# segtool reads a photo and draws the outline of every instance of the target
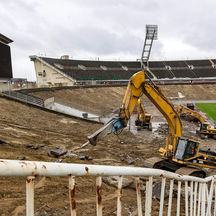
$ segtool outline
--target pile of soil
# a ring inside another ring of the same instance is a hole
[[[129,166],[142,167],[145,159],[153,156],[157,156],[157,150],[165,145],[166,132],[165,119],[161,115],[152,105],[148,107],[148,111],[154,114],[154,123],[160,123],[163,132],[159,134],[157,130],[150,131],[144,130],[137,132],[127,129],[118,136],[111,134],[106,137],[95,146],[88,145],[87,147],[81,149],[81,145],[87,141],[87,136],[99,129],[103,125],[92,122],[72,117],[68,117],[23,104],[10,100],[4,98],[0,98],[0,155],[1,159],[40,161],[63,163],[92,164],[120,166]],[[116,113],[122,102],[125,93],[126,87],[106,87],[102,88],[95,88],[67,90],[61,90],[46,92],[36,92],[31,94],[45,99],[51,97],[58,97],[71,102],[110,113]],[[62,177],[43,177],[37,176],[35,179],[35,215],[70,215],[68,183],[68,178]],[[0,179],[1,188],[0,191],[0,216],[25,215],[25,205],[26,201],[25,188],[25,178],[1,178]],[[76,177],[76,191],[77,215],[95,215],[96,207],[96,186],[95,178],[86,178]],[[128,177],[133,183],[123,189],[122,208],[122,215],[136,215],[136,202],[135,179]],[[116,194],[117,188],[104,182],[102,188],[103,210],[103,215],[116,215]],[[188,98],[195,99],[214,99],[216,85],[212,85],[211,90],[214,86],[214,94],[208,91],[208,96],[205,96],[205,88],[201,86],[201,91],[193,90],[194,94],[187,94],[186,87],[177,90],[177,86],[163,86],[165,93],[169,97],[175,96],[172,88],[176,89],[176,96],[179,91]],[[200,140],[195,133],[197,126],[191,122],[183,121],[184,127],[183,135]],[[211,150],[215,150],[215,140],[207,140],[202,140],[202,149],[211,146]],[[160,202],[156,197],[153,201],[153,208],[152,215],[158,215]],[[64,150],[68,153],[62,155],[54,154],[55,150]],[[175,214],[176,206],[176,195],[173,204],[172,213]],[[184,200],[182,198],[181,210],[183,216],[184,210]],[[167,210],[168,199],[166,199],[165,204],[164,215]],[[142,195],[143,203],[143,211],[145,202],[144,191]],[[142,96],[142,101],[147,101],[146,97]],[[145,179],[140,181],[145,187]],[[188,86],[188,88],[194,87],[198,88],[198,86]]]

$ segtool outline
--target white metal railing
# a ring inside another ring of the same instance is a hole
[[[138,216],[142,216],[143,212],[145,212],[145,216],[152,214],[152,190],[154,177],[155,178],[161,177],[161,197],[160,202],[159,215],[162,216],[164,207],[164,194],[165,186],[168,181],[170,190],[169,194],[168,211],[167,215],[170,216],[173,202],[173,189],[174,181],[178,181],[177,204],[176,216],[180,216],[181,194],[181,186],[184,182],[185,190],[185,210],[184,215],[197,216],[204,216],[216,215],[216,191],[215,176],[208,177],[204,179],[196,177],[179,175],[177,174],[162,170],[145,168],[133,167],[111,166],[94,165],[84,164],[74,164],[43,162],[7,160],[0,159],[0,177],[15,177],[22,176],[26,177],[26,216],[34,216],[34,177],[39,175],[42,176],[67,176],[69,179],[69,194],[71,215],[75,216],[80,213],[76,211],[75,182],[76,177],[81,176],[96,176],[96,204],[97,216],[102,216],[102,176],[118,176],[117,207],[117,216],[122,216],[122,182],[123,176],[136,176],[136,185]],[[146,183],[145,202],[145,209],[142,209],[142,204],[140,186],[140,177],[147,177]]]

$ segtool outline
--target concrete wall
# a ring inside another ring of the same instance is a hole
[[[44,64],[39,61],[35,60],[34,63],[36,75],[37,83],[38,87],[55,86],[70,86],[74,85],[74,82],[73,82],[48,66]],[[45,74],[44,72],[45,70]]]
[[[52,110],[53,110],[63,113],[71,115],[78,117],[83,118],[83,113],[87,113],[87,112],[79,110],[66,106],[63,105],[55,102],[51,105],[53,106],[48,107]],[[94,114],[88,113],[88,118],[91,118],[97,120],[95,119],[99,119],[99,116]]]

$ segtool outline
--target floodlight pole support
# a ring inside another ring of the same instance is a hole
[[[141,59],[141,68],[147,69],[152,75],[155,79],[156,78],[152,72],[150,71],[149,66],[149,59],[151,51],[151,49],[153,44],[153,40],[157,40],[157,34],[158,26],[156,25],[146,25],[146,35],[144,44]],[[146,65],[144,63],[145,61]]]

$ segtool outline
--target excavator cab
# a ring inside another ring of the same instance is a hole
[[[210,129],[210,124],[208,123],[201,123],[200,127],[200,131],[202,131]]]
[[[178,137],[177,140],[176,150],[175,151],[174,158],[181,161],[187,160],[191,158],[195,157],[196,154],[199,148],[200,143],[193,140],[187,139],[180,137]]]
[[[150,124],[151,123],[152,115],[150,114],[146,114],[145,123],[146,124]]]

